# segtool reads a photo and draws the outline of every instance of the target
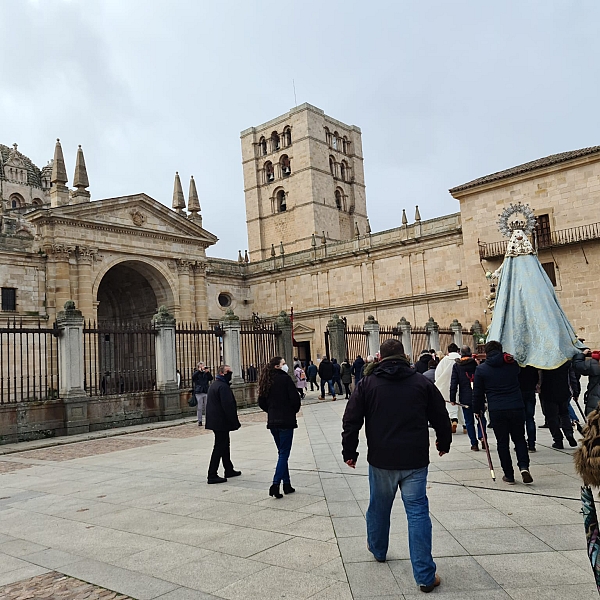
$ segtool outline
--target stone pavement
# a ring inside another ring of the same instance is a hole
[[[0,598],[122,598],[176,600],[220,598],[237,599],[340,600],[423,598],[413,580],[409,562],[405,517],[400,500],[394,508],[389,560],[384,564],[377,563],[366,549],[364,516],[369,498],[364,446],[355,472],[343,464],[340,452],[340,423],[345,401],[305,404],[298,424],[290,464],[296,493],[277,501],[267,496],[277,454],[262,413],[244,414],[242,430],[232,433],[232,457],[243,476],[218,486],[206,486],[206,471],[213,438],[192,422],[171,428],[149,429],[116,437],[0,455]],[[443,584],[433,594],[462,600],[598,598],[587,559],[577,480],[572,467],[571,451],[551,450],[548,430],[540,430],[539,451],[532,456],[533,486],[511,485],[491,481],[484,452],[471,453],[467,437],[456,433],[451,453],[441,458],[433,451],[428,490],[434,531],[434,553]],[[492,438],[493,457],[500,472]]]

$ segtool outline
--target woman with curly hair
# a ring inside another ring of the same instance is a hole
[[[273,357],[267,367],[263,369],[260,375],[258,389],[259,396],[258,401],[260,408],[268,414],[267,427],[271,432],[278,450],[278,459],[272,484],[269,489],[269,495],[278,499],[284,497],[280,492],[280,485],[283,481],[283,490],[286,495],[295,491],[291,484],[288,466],[288,461],[291,450],[294,430],[297,426],[296,415],[300,409],[301,403],[299,394],[292,379],[288,374],[288,367],[282,357]]]

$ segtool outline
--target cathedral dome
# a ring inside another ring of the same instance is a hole
[[[27,185],[42,188],[42,172],[29,158],[18,151],[16,144],[11,148],[0,143],[0,179],[4,180],[8,180],[9,178],[6,172],[7,163],[10,163],[14,160],[18,161],[26,171],[27,175]]]

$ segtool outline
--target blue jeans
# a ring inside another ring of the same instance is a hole
[[[273,480],[273,485],[279,485],[281,482],[290,484],[290,477],[288,467],[288,461],[291,451],[294,429],[283,429],[271,428],[270,430],[276,444],[278,451],[278,459]]]
[[[482,415],[481,419],[482,423],[479,422],[477,428],[477,433],[475,430],[475,421],[474,414],[472,409],[463,407],[463,414],[465,426],[467,430],[472,446],[478,445],[478,439],[483,439],[483,434],[481,429],[481,425],[483,424],[484,432],[486,427],[486,421],[485,416]]]
[[[535,448],[536,436],[535,412],[536,400],[535,391],[521,391],[525,407],[526,423],[527,443],[529,448]]]
[[[321,379],[321,397],[324,398],[325,396],[325,383],[326,381],[329,387],[329,391],[332,396],[336,396],[335,391],[333,385],[333,379],[329,380],[327,380]]]
[[[377,468],[369,465],[370,501],[366,515],[367,531],[367,542],[370,550],[377,559],[385,560],[389,543],[390,516],[397,489],[400,489],[408,523],[409,549],[413,573],[417,585],[430,585],[434,582],[436,569],[432,556],[432,527],[429,511],[426,490],[428,468],[401,470],[390,470]]]

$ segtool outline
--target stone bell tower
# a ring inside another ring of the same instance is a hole
[[[311,248],[312,236],[319,244],[350,240],[358,234],[363,236],[368,230],[361,136],[358,126],[350,126],[325,115],[324,111],[309,104],[302,104],[285,114],[259,126],[244,130],[241,135],[248,240],[251,260],[260,260],[270,257],[274,246],[280,253],[282,244],[286,254]]]

